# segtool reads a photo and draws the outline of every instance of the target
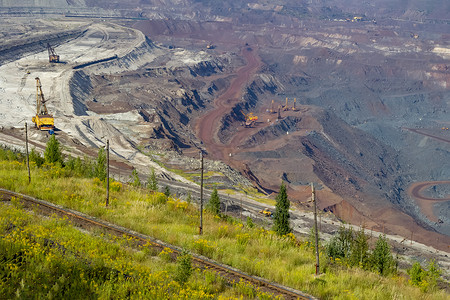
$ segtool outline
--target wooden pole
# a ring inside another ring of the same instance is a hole
[[[109,140],[107,140],[106,151],[107,168],[106,185],[106,207],[108,207],[109,203]]]
[[[317,216],[317,208],[315,196],[315,192],[313,183],[311,183],[312,196],[312,200],[314,204],[314,222],[315,238],[315,242],[316,262],[316,270],[315,274],[316,276],[319,275],[320,271],[319,263],[319,259],[318,240],[318,235]]]
[[[200,192],[200,219],[199,234],[202,235],[203,233],[203,182],[204,170],[203,155],[203,151],[201,150],[200,149],[201,168],[201,173]]]
[[[30,184],[31,182],[30,167],[29,163],[29,159],[28,142],[28,135],[27,124],[25,121],[25,127],[26,143],[26,159],[28,174],[28,180]]]

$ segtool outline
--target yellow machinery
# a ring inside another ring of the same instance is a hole
[[[274,100],[272,99],[271,107],[269,111],[271,113],[276,113],[277,112],[274,105]]]
[[[268,208],[264,208],[264,210],[261,210],[260,213],[267,217],[272,217],[272,213]]]
[[[36,114],[37,115],[32,118],[32,122],[35,123],[35,127],[36,127],[41,130],[53,130],[54,128],[54,120],[53,116],[49,114],[45,104],[46,102],[44,95],[42,91],[41,84],[39,77],[36,77],[36,89],[37,87],[36,96]]]
[[[298,111],[298,108],[296,106],[296,98],[294,98],[294,101],[292,109],[294,111]]]
[[[258,116],[257,116],[252,113],[246,114],[242,112],[245,117],[245,121],[244,126],[247,127],[252,127],[257,120],[258,120]]]
[[[47,43],[47,48],[49,56],[49,62],[52,63],[59,63],[59,59],[60,59],[59,55],[56,55],[55,50],[51,47],[49,43]]]

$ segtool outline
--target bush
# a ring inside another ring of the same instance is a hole
[[[29,154],[29,161],[35,163],[37,167],[41,167],[44,163],[45,161],[43,157],[34,149],[36,148],[32,148]]]
[[[218,192],[216,188],[214,188],[210,198],[209,202],[207,206],[208,210],[212,212],[215,215],[219,215],[220,213],[220,199],[218,195]]]
[[[130,177],[130,185],[134,186],[135,187],[139,187],[141,186],[141,182],[140,180],[136,169],[133,169],[132,173]]]
[[[247,216],[246,223],[247,227],[250,228],[254,228],[255,226],[255,225],[251,217]]]
[[[174,280],[181,284],[185,284],[188,280],[192,273],[192,258],[190,254],[185,250],[183,250],[182,254],[177,257],[177,267]]]
[[[106,158],[106,151],[104,148],[100,148],[98,152],[98,155],[96,163],[94,166],[94,172],[93,176],[98,178],[102,181],[105,181],[107,174],[107,169],[106,163],[107,165]]]
[[[169,186],[165,186],[164,191],[164,195],[167,197],[165,198],[169,198],[171,196],[171,192]]]
[[[59,142],[56,138],[55,135],[52,135],[47,143],[44,155],[45,162],[52,164],[53,163],[58,163],[62,164],[63,160],[60,143]]]
[[[147,183],[148,187],[150,190],[155,192],[158,191],[158,183],[155,172],[154,168],[152,168],[150,176],[148,177],[148,181]]]
[[[409,283],[420,288],[424,293],[431,289],[436,289],[438,281],[442,272],[439,268],[435,261],[436,260],[430,260],[426,270],[416,261],[411,268],[406,271],[410,277]]]

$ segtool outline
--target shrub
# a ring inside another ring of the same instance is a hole
[[[209,202],[207,206],[208,210],[212,212],[215,215],[219,215],[220,213],[220,200],[218,194],[218,192],[216,188],[214,188],[210,198]]]
[[[133,169],[132,173],[130,177],[130,185],[131,185],[135,187],[140,187],[141,185],[141,183],[136,169]]]
[[[152,168],[150,176],[148,177],[148,181],[147,183],[148,187],[150,190],[155,192],[158,191],[158,183],[155,172],[154,168]]]
[[[251,217],[247,216],[246,223],[247,227],[250,228],[254,228],[255,226],[255,225]]]
[[[44,163],[45,161],[43,157],[34,149],[36,148],[32,148],[29,154],[29,161],[35,163],[37,167],[41,167]]]
[[[164,195],[167,197],[165,198],[169,198],[171,194],[169,186],[166,185],[164,189]]]
[[[369,237],[365,234],[363,226],[358,232],[351,245],[350,264],[354,266],[358,266],[362,268],[366,268],[368,264],[368,248],[369,250],[368,241]]]
[[[420,286],[422,282],[425,278],[427,274],[426,273],[426,272],[421,266],[418,262],[415,262],[411,268],[407,270],[408,275],[410,276],[410,281],[409,279],[410,284],[417,286]]]
[[[192,258],[188,251],[184,250],[183,250],[182,254],[177,257],[177,267],[174,280],[181,284],[185,284],[188,280],[192,273]]]
[[[56,138],[55,135],[52,135],[47,143],[44,155],[45,162],[50,163],[58,163],[62,164],[63,160],[60,143],[59,142]]]
[[[99,148],[97,160],[95,165],[94,166],[94,173],[93,175],[98,178],[102,181],[105,181],[107,175],[106,164],[106,150],[103,148]]]

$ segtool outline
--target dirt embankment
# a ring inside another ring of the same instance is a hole
[[[251,78],[261,66],[261,62],[256,52],[257,50],[247,46],[241,50],[242,56],[246,59],[247,64],[236,71],[236,76],[232,81],[228,89],[214,101],[214,109],[200,118],[197,122],[195,126],[198,136],[204,143],[209,154],[213,159],[223,160],[226,156],[226,150],[228,147],[221,143],[217,137],[217,131],[220,127],[223,117],[230,112],[232,107],[241,101],[243,89],[248,83]]]

